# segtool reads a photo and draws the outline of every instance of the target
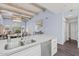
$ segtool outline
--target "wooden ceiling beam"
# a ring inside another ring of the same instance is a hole
[[[18,12],[18,8],[17,10],[10,9],[5,7],[8,5],[1,5],[0,8],[0,10],[5,10],[9,11],[20,14],[31,17],[34,15],[30,15],[23,12],[23,13],[19,11]]]
[[[16,8],[21,9],[30,13],[36,14],[34,13],[37,13],[31,10],[26,9],[20,6],[12,4],[13,3],[7,3],[5,4]]]
[[[22,13],[18,12],[14,10],[10,10],[5,8],[0,8],[0,10],[6,10],[12,12],[19,14],[20,14],[31,17],[32,16],[24,13]]]

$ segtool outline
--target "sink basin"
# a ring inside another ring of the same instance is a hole
[[[21,46],[24,45],[31,44],[37,41],[35,40],[31,39],[33,40],[22,40],[21,42]]]
[[[5,50],[7,50],[15,48],[20,47],[24,45],[31,44],[35,42],[36,42],[36,41],[32,39],[33,40],[24,40],[13,42],[7,43],[5,46]]]

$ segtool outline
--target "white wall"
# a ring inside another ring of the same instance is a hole
[[[33,29],[34,32],[35,30],[35,21],[37,20],[41,20],[42,19],[44,23],[44,28],[43,26],[42,31],[46,34],[54,36],[58,38],[58,42],[59,41],[60,35],[59,33],[58,35],[59,31],[60,31],[61,34],[61,28],[60,30],[58,28],[60,27],[58,25],[62,26],[59,24],[57,23],[59,23],[58,20],[60,18],[56,18],[59,17],[55,14],[48,11],[44,11],[46,12],[41,12],[33,17],[31,20],[31,21],[28,22],[27,26]]]
[[[62,14],[63,13],[55,14],[48,11],[44,11],[46,12],[41,12],[33,17],[31,20],[32,21],[29,21],[27,25],[29,26],[27,27],[31,27],[34,31],[35,27],[35,22],[36,20],[40,20],[43,19],[44,21],[44,26],[42,30],[45,34],[51,35],[57,37],[58,40],[57,40],[59,44],[63,44],[65,40],[64,39],[64,32],[63,34],[64,30],[63,31],[65,24],[64,22],[65,20]],[[63,21],[63,19],[64,19],[64,20]]]
[[[43,20],[43,24],[44,22],[43,26],[44,25],[42,29],[42,31],[46,34],[54,36],[58,35],[57,34],[57,22],[55,14],[48,11],[44,11],[46,12],[41,12],[33,17],[31,20],[31,21],[28,22],[27,26],[32,28],[34,32],[35,30],[35,24],[36,20]]]
[[[59,44],[63,44],[63,38],[65,38],[61,35],[63,35],[63,28],[64,24],[62,19],[64,18],[62,17],[61,13],[60,13],[56,15],[57,17],[56,21],[57,19],[57,34],[58,42]]]

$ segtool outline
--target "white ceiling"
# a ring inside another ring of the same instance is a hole
[[[77,3],[39,3],[35,5],[28,3],[8,3],[10,4],[6,3],[8,4],[0,4],[0,9],[2,10],[3,9],[17,13],[15,12],[17,12],[27,16],[28,17],[34,16],[35,14],[40,12],[43,11],[43,7],[45,9],[47,9],[52,12],[55,13],[68,12],[73,11],[71,12],[78,10],[79,10],[79,4]]]
[[[47,9],[55,13],[66,12],[68,12],[72,9],[74,11],[79,9],[79,4],[77,3],[41,3],[37,4],[39,5],[46,8]]]
[[[39,3],[36,5],[40,5],[40,6],[45,8],[49,10],[50,11],[55,12],[53,13],[58,13],[66,11],[70,11],[72,8],[73,12],[74,10],[78,10],[79,8],[79,4],[77,3]],[[16,9],[18,13],[20,11],[21,13],[21,10],[24,14],[24,12],[31,15],[33,15],[33,13],[27,11],[27,10],[31,11],[35,13],[37,13],[43,10],[41,9],[40,8],[35,6],[31,4],[25,3],[10,3],[9,5],[7,4],[3,4],[5,5],[0,4],[0,8],[7,9],[7,8],[11,10],[13,9],[15,10]],[[20,9],[24,9],[22,10],[18,9],[17,7],[22,8]],[[26,11],[27,12],[25,12],[25,11]],[[14,7],[15,7],[15,8],[14,8]]]

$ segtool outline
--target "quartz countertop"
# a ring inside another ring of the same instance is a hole
[[[1,47],[0,52],[0,56],[8,56],[12,54],[16,53],[20,51],[22,51],[31,47],[35,45],[40,44],[47,41],[52,40],[53,39],[54,41],[56,37],[50,36],[52,35],[48,35],[42,34],[44,35],[39,35],[27,36],[26,39],[29,39],[27,40],[32,39],[36,40],[36,42],[30,44],[26,44],[26,45],[15,48],[7,50],[4,49],[4,45],[6,44],[7,42],[5,39],[4,42],[3,42],[0,41],[0,46],[1,46],[1,42],[2,43],[2,47]],[[18,39],[19,40],[21,38],[15,38],[17,39],[12,39],[14,40]],[[6,43],[4,44],[3,43],[4,43]]]

